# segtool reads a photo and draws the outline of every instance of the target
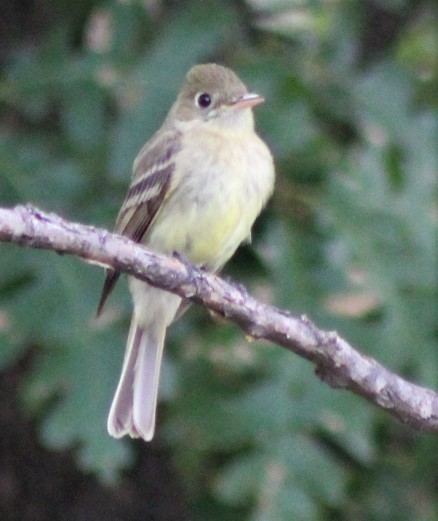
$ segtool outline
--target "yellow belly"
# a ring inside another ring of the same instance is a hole
[[[232,255],[242,241],[249,237],[251,226],[272,191],[273,179],[273,168],[271,156],[265,145],[254,134],[254,140],[249,148],[247,140],[236,138],[225,143],[217,133],[203,136],[197,147],[184,147],[178,157],[174,181],[170,195],[163,204],[154,221],[145,240],[151,248],[170,254],[176,251],[184,255],[195,264],[204,265],[213,270],[220,268]]]

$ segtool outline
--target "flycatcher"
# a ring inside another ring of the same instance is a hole
[[[162,126],[142,148],[133,164],[133,176],[126,198],[117,218],[115,231],[145,245],[152,250],[170,255],[177,252],[195,264],[213,272],[220,270],[242,241],[249,240],[251,227],[273,190],[274,178],[273,160],[267,147],[255,132],[252,107],[265,101],[259,95],[250,93],[240,79],[230,69],[214,64],[196,65],[189,71],[179,94]],[[129,285],[133,298],[134,308],[121,375],[108,418],[108,432],[117,439],[126,434],[149,441],[154,435],[159,375],[166,330],[178,315],[182,300],[179,296],[153,287],[130,276]],[[121,273],[108,268],[98,311],[99,315],[109,294]]]

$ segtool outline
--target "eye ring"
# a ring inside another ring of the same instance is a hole
[[[196,102],[197,106],[203,109],[207,108],[211,105],[212,101],[210,94],[204,92],[196,95]]]

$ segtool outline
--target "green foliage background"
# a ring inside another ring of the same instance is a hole
[[[132,161],[141,145],[161,123],[190,65],[213,60],[232,67],[254,91],[264,94],[267,104],[257,109],[258,129],[274,151],[278,175],[275,196],[255,228],[253,246],[241,249],[226,271],[260,298],[298,314],[307,313],[320,327],[335,329],[364,352],[419,384],[437,388],[437,186],[436,137],[437,52],[433,1],[388,0],[183,2],[91,1],[36,2],[30,21],[5,29],[0,53],[0,205],[7,206],[29,202],[77,221],[111,228],[128,185]],[[257,343],[248,344],[235,326],[213,322],[203,309],[193,308],[171,330],[167,344],[158,427],[159,443],[169,448],[192,509],[193,519],[266,521],[397,520],[431,521],[438,518],[438,439],[409,430],[352,394],[330,389],[315,377],[311,365],[278,347]],[[50,448],[75,447],[79,465],[111,481],[133,461],[133,443],[111,440],[105,431],[106,416],[121,364],[131,309],[126,285],[120,285],[100,323],[93,319],[103,278],[101,271],[71,258],[2,244],[0,248],[0,363],[4,368],[33,345],[39,353],[23,389],[23,404],[39,419],[41,440]]]

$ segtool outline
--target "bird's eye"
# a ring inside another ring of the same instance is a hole
[[[210,106],[212,102],[211,97],[208,93],[202,93],[197,95],[196,100],[197,105],[201,108],[206,108]]]

